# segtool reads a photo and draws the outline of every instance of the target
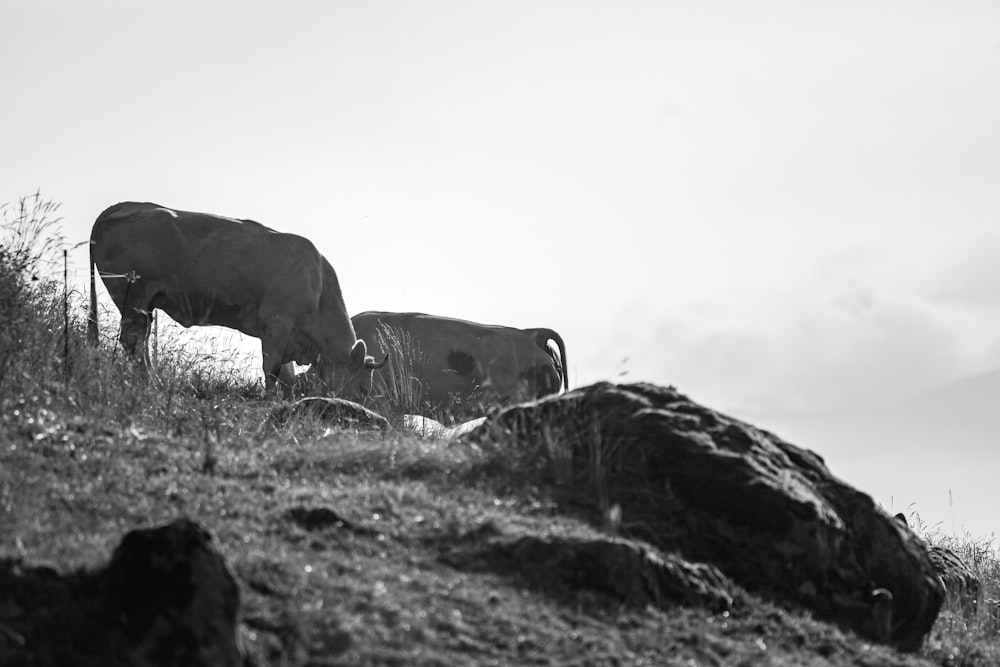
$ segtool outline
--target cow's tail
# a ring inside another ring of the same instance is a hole
[[[96,345],[98,342],[98,322],[97,301],[95,271],[94,253],[95,243],[92,235],[90,240],[89,255],[90,277],[90,300],[88,318],[88,339],[91,345]]]
[[[569,387],[568,372],[568,366],[564,341],[558,333],[551,329],[545,328],[536,328],[531,330],[535,336],[536,343],[547,352],[551,355],[552,353],[548,345],[549,340],[555,341],[559,351],[560,360],[563,384],[564,389],[568,391]]]

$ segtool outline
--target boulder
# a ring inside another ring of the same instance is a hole
[[[108,629],[101,612],[100,587],[96,584],[97,576],[84,570],[62,573],[47,565],[31,565],[20,559],[0,558],[0,665],[100,665],[104,667],[124,667],[128,662],[120,635]]]
[[[565,508],[589,504],[597,514],[612,504],[621,508],[621,530],[691,562],[710,564],[744,588],[788,604],[801,606],[860,635],[910,652],[920,648],[941,607],[944,591],[926,550],[912,533],[875,505],[872,498],[833,476],[819,456],[749,424],[697,404],[673,388],[640,383],[620,385],[603,382],[500,411],[461,439],[478,444],[511,467],[524,458],[542,458],[541,479],[550,483]]]
[[[190,667],[238,667],[244,663],[236,644],[236,626],[239,603],[239,591],[235,580],[209,533],[197,523],[187,519],[180,519],[158,528],[129,531],[115,550],[104,576],[106,609],[112,621],[122,628],[129,656],[134,665]]]
[[[249,664],[237,650],[236,617],[240,599],[236,583],[208,533],[195,522],[183,519],[159,528],[129,532],[123,539],[106,568],[61,573],[48,566],[30,566],[18,560],[0,559],[0,665],[101,665],[105,667],[233,666]]]

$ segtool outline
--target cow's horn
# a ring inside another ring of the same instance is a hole
[[[387,364],[389,357],[389,353],[386,353],[385,358],[380,362],[375,362],[373,358],[372,361],[366,363],[367,367],[373,370],[381,368]]]

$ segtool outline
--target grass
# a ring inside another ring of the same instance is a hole
[[[389,359],[385,367],[373,377],[372,408],[398,424],[405,414],[427,414],[428,410],[423,399],[423,388],[419,378],[424,375],[425,365],[425,355],[409,333],[388,325],[383,325],[376,333],[376,348],[388,351]]]
[[[219,370],[214,359],[189,352],[172,337],[160,337],[158,381],[148,381],[115,348],[115,313],[102,314],[102,339],[95,349],[86,344],[85,296],[64,291],[41,270],[60,251],[50,218],[56,208],[36,197],[13,206],[4,233],[22,232],[0,252],[0,490],[0,664],[108,664],[102,647],[88,645],[92,613],[75,618],[67,611],[92,604],[60,593],[57,583],[87,579],[87,573],[104,564],[126,531],[188,516],[209,527],[236,576],[242,597],[240,633],[248,654],[260,665],[998,665],[997,643],[985,620],[939,622],[921,656],[902,655],[746,593],[728,614],[679,607],[637,609],[599,591],[540,582],[477,557],[476,545],[490,536],[614,536],[620,519],[607,497],[606,470],[628,464],[629,455],[613,438],[602,440],[582,417],[579,436],[588,439],[586,464],[570,456],[567,443],[543,434],[531,447],[489,447],[424,439],[398,427],[379,433],[339,429],[306,417],[277,428],[270,417],[277,404],[264,398],[261,378]],[[956,541],[953,546],[981,573],[989,596],[997,597],[998,556],[983,543]],[[594,525],[563,511],[560,486],[587,488],[606,520]],[[51,567],[54,573],[22,586],[15,604],[3,592],[15,568]],[[420,404],[418,390],[384,406],[398,416]],[[70,662],[45,639],[58,636],[79,649]],[[413,376],[400,362],[395,377]],[[339,524],[321,518],[334,515],[347,520]]]
[[[103,563],[126,529],[194,516],[213,531],[242,588],[244,641],[260,664],[327,659],[326,664],[378,665],[393,664],[665,664],[689,658],[700,664],[749,664],[768,655],[808,657],[815,664],[921,664],[915,659],[857,641],[835,629],[756,599],[729,615],[684,609],[631,609],[591,591],[539,590],[515,575],[472,566],[457,568],[449,564],[452,551],[488,529],[509,535],[598,534],[598,529],[560,516],[544,493],[501,493],[497,487],[513,488],[509,480],[486,481],[473,473],[487,455],[474,449],[421,441],[399,433],[380,438],[341,433],[322,438],[320,425],[302,424],[289,434],[242,426],[259,422],[266,404],[236,401],[225,411],[231,425],[219,434],[215,472],[204,473],[201,439],[193,435],[173,436],[137,426],[109,428],[87,418],[44,420],[22,413],[19,423],[43,438],[4,439],[0,454],[3,475],[2,556],[22,556],[33,563],[54,564],[62,573]],[[294,508],[331,509],[361,530],[303,526],[292,518]],[[343,644],[345,632],[353,646],[334,660],[328,654]],[[20,623],[0,612],[0,623],[23,633]]]
[[[451,395],[447,404],[439,405],[427,400],[425,388],[422,383],[432,375],[427,364],[427,355],[410,333],[402,328],[382,323],[376,332],[376,348],[387,351],[389,356],[388,364],[374,376],[372,396],[368,406],[387,417],[393,424],[403,425],[405,415],[420,415],[434,420],[444,425],[453,425],[472,415],[479,416],[487,412],[482,390],[477,388],[473,396],[462,397]]]
[[[967,533],[961,536],[945,533],[939,527],[926,525],[915,511],[907,519],[918,534],[929,544],[947,548],[958,554],[977,576],[983,588],[984,605],[980,608],[972,608],[948,597],[928,641],[925,653],[945,664],[1000,664],[1000,644],[997,639],[1000,628],[1000,609],[996,602],[1000,597],[1000,557],[994,536],[976,537]]]

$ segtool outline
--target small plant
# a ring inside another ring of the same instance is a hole
[[[20,199],[16,204],[0,206],[0,321],[3,325],[0,329],[0,397],[28,393],[64,379],[69,361],[68,348],[77,348],[81,339],[78,317],[72,323],[66,319],[68,294],[58,282],[45,274],[57,268],[65,244],[58,230],[58,204],[44,199],[38,193]]]
[[[385,350],[389,355],[389,360],[386,366],[375,373],[373,383],[373,400],[376,410],[392,419],[399,420],[406,414],[422,414],[426,412],[423,398],[424,390],[419,378],[423,376],[426,368],[425,356],[417,343],[408,332],[383,323],[376,334],[376,347]]]

